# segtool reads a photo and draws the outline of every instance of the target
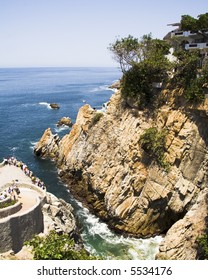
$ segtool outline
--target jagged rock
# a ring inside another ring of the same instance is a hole
[[[72,206],[61,199],[59,199],[51,193],[47,193],[46,200],[46,202],[43,208],[44,218],[44,234],[48,234],[51,230],[55,230],[58,233],[66,233],[72,236],[77,233],[77,229],[76,222],[75,218],[73,214],[73,210]]]
[[[160,243],[159,252],[156,257],[158,259],[184,260],[194,260],[200,258],[200,252],[199,247],[197,241],[198,237],[205,233],[206,223],[208,216],[208,193],[207,189],[200,193],[196,202],[187,213],[184,218],[178,221],[170,228],[161,244]]]
[[[89,125],[96,113],[89,105],[83,106],[79,111],[76,122],[73,126],[71,132],[63,137],[58,144],[58,151],[54,152],[61,179],[68,184],[73,195],[81,199],[83,203],[108,222],[110,226],[120,231],[143,237],[153,236],[167,231],[178,221],[183,218],[195,203],[203,188],[207,187],[208,179],[207,173],[208,169],[207,140],[208,131],[207,118],[201,115],[198,111],[182,110],[173,104],[172,98],[170,105],[166,104],[159,109],[156,116],[146,111],[140,111],[136,108],[132,109],[124,103],[118,90],[112,97],[108,105],[107,111],[94,126]],[[154,163],[142,149],[140,143],[140,138],[146,129],[154,126],[167,131],[165,159],[171,164],[168,171]],[[47,148],[52,149],[46,145]]]
[[[53,109],[59,109],[60,107],[61,106],[56,103],[50,103],[50,107]]]
[[[114,89],[120,89],[121,87],[121,83],[119,79],[118,81],[115,81],[111,86],[110,84],[109,88]]]
[[[49,156],[50,158],[54,158],[58,150],[58,147],[60,140],[59,136],[57,134],[53,135],[50,128],[47,128],[40,140],[37,144],[34,149],[34,153],[38,156],[45,157]]]
[[[63,126],[63,125],[67,126],[72,127],[72,122],[70,118],[68,117],[63,117],[58,121],[57,126],[58,127]]]

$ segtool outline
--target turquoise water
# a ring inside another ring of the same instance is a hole
[[[161,238],[159,237],[143,240],[132,238],[125,238],[112,232],[106,225],[93,215],[71,196],[65,185],[62,184],[57,175],[57,171],[53,163],[48,160],[43,160],[34,156],[33,151],[34,145],[40,138],[45,130],[50,127],[53,133],[58,133],[60,137],[69,132],[68,128],[57,128],[56,124],[59,119],[64,116],[69,116],[74,123],[79,109],[85,102],[96,108],[100,108],[102,104],[108,101],[113,92],[107,87],[120,78],[121,74],[116,68],[16,68],[10,69],[0,69],[0,130],[1,134],[0,141],[0,162],[3,157],[14,156],[26,163],[33,172],[44,181],[47,186],[48,191],[64,199],[72,204],[75,210],[75,214],[79,222],[80,228],[85,246],[90,252],[108,259],[153,259]],[[49,108],[49,103],[56,103],[60,104],[60,110],[53,110]]]

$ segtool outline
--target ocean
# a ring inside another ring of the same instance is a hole
[[[72,204],[86,249],[92,253],[105,259],[153,259],[158,249],[158,245],[161,240],[160,235],[154,238],[144,239],[131,238],[116,234],[108,228],[108,226],[93,215],[77,201],[72,197],[67,188],[58,178],[56,168],[53,162],[37,158],[33,153],[33,148],[42,135],[45,130],[50,127],[53,133],[57,133],[61,137],[70,132],[68,127],[57,128],[56,124],[61,117],[66,116],[70,117],[74,124],[79,108],[86,103],[97,109],[101,108],[104,103],[108,101],[113,92],[107,87],[122,76],[120,72],[117,68],[90,68],[82,67],[80,68],[0,68],[0,161],[4,158],[11,156],[15,156],[18,160],[25,162],[35,175],[42,179],[45,183],[48,191]],[[59,110],[54,110],[50,108],[49,103],[57,103],[61,106]]]

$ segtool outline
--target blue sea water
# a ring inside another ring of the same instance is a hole
[[[71,196],[66,187],[58,178],[55,165],[50,160],[43,160],[34,156],[33,151],[34,145],[40,138],[45,130],[50,127],[53,133],[58,133],[60,137],[69,132],[69,128],[59,129],[56,126],[57,121],[64,116],[68,116],[75,122],[78,111],[80,107],[87,103],[96,108],[100,108],[102,104],[108,101],[112,94],[112,90],[107,87],[115,81],[119,79],[121,75],[120,71],[115,68],[9,68],[5,69],[1,68],[0,73],[0,160],[5,157],[14,156],[27,164],[34,174],[43,180],[47,186],[47,190],[55,195],[64,199],[73,205],[75,214],[81,226],[81,231],[85,246],[90,252],[108,259],[153,259],[161,238],[159,237],[144,240],[120,236],[114,233],[103,223],[93,215]],[[50,103],[57,103],[61,106],[59,110],[52,110],[49,106]]]

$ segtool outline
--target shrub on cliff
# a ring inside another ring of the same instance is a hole
[[[177,61],[175,63],[175,72],[174,76],[171,81],[172,87],[176,88],[176,87],[184,89],[184,96],[189,102],[190,100],[192,103],[204,101],[204,96],[203,85],[208,82],[208,63],[204,63],[200,68],[201,55],[200,57],[200,51],[195,51],[189,52],[180,48],[173,54],[177,57]]]
[[[34,254],[34,259],[37,260],[91,260],[96,259],[96,257],[90,256],[86,250],[84,249],[77,249],[75,245],[74,240],[70,238],[67,234],[59,235],[53,231],[52,231],[45,237],[36,236],[30,241],[25,242],[26,245],[32,246],[32,250]]]
[[[167,77],[167,72],[168,68],[167,67],[166,60],[160,59],[156,60],[158,61],[146,60],[134,65],[131,69],[124,74],[121,81],[121,91],[122,95],[125,99],[132,98],[137,106],[138,106],[142,109],[146,107],[153,99],[157,98],[155,89],[153,84],[156,83],[164,82]]]
[[[165,145],[166,139],[166,131],[164,130],[159,131],[156,127],[152,127],[148,129],[144,131],[144,133],[140,138],[140,140],[141,146],[148,155],[150,157],[154,160],[162,167],[167,169],[168,167],[168,165],[164,158],[164,155],[166,151]]]
[[[205,234],[201,236],[197,239],[199,245],[201,253],[203,259],[208,259],[208,234]]]
[[[103,113],[101,112],[97,112],[93,117],[90,124],[89,123],[89,128],[93,127],[101,118],[103,115]]]

